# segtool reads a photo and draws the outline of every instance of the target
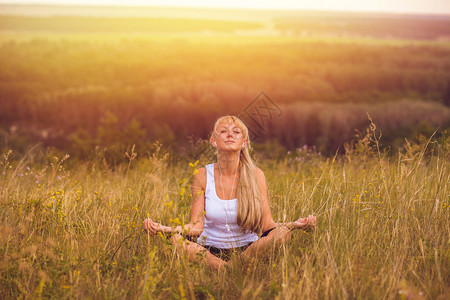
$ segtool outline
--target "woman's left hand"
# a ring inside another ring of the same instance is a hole
[[[299,229],[303,229],[314,228],[316,225],[316,217],[312,215],[309,215],[309,216],[305,218],[301,218],[294,222],[294,228]]]

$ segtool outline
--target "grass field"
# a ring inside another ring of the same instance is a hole
[[[450,70],[449,17],[370,15],[284,11],[250,11],[171,8],[110,8],[3,5],[0,17],[0,239],[0,299],[82,298],[100,299],[447,299],[450,294],[450,140],[446,131],[450,126]],[[263,90],[281,110],[277,118],[263,119],[263,124],[246,123],[256,134],[254,156],[267,177],[272,215],[277,222],[291,221],[314,212],[319,224],[313,232],[296,231],[289,242],[247,262],[238,255],[234,266],[219,272],[208,270],[203,263],[192,263],[176,252],[165,237],[150,238],[142,231],[142,221],[147,217],[171,226],[187,223],[191,204],[190,183],[195,170],[215,160],[202,146],[217,116],[242,113],[258,96]],[[368,112],[379,128],[366,133]]]
[[[266,299],[342,299],[347,298],[370,299],[445,299],[450,292],[450,273],[449,160],[450,140],[441,140],[439,144],[425,141],[405,147],[395,159],[377,151],[376,139],[367,135],[343,156],[327,158],[306,148],[287,154],[283,160],[263,160],[258,163],[266,174],[272,213],[276,221],[291,220],[314,212],[318,220],[317,230],[310,233],[296,231],[290,242],[267,253],[267,257],[241,263],[218,273],[207,269],[203,264],[191,263],[176,253],[163,237],[148,238],[141,228],[142,220],[149,216],[155,220],[173,225],[186,222],[190,207],[189,182],[196,168],[208,163],[203,157],[199,162],[177,161],[156,145],[151,153],[138,153],[137,159],[130,155],[130,163],[113,169],[104,165],[101,156],[70,168],[65,167],[72,158],[56,157],[36,149],[21,157],[14,157],[14,152],[3,153],[0,180],[0,298],[79,298],[210,299],[214,298],[241,299],[257,298]]]

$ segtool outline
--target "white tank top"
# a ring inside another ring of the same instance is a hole
[[[258,236],[254,233],[249,231],[243,232],[237,222],[237,199],[225,200],[221,200],[217,195],[215,187],[214,172],[214,164],[206,165],[207,180],[205,192],[205,213],[204,228],[202,234],[198,237],[197,242],[199,245],[210,246],[223,249],[241,247],[258,240]],[[227,223],[229,229],[227,231]]]

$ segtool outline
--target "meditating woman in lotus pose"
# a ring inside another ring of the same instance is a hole
[[[143,226],[145,231],[150,235],[155,235],[159,232],[171,235],[170,240],[176,250],[187,254],[191,261],[206,259],[206,264],[215,269],[219,269],[228,264],[232,253],[238,251],[247,256],[252,256],[268,247],[274,243],[280,244],[289,239],[291,230],[313,228],[316,224],[316,218],[311,215],[306,218],[301,218],[294,222],[286,223],[275,223],[271,214],[267,197],[267,189],[265,177],[263,171],[256,167],[249,154],[250,144],[248,130],[244,123],[238,118],[234,116],[225,116],[217,119],[210,141],[217,151],[217,163],[207,165],[194,175],[192,186],[192,195],[193,199],[190,223],[183,226],[170,227],[154,222],[150,219],[144,220]],[[207,255],[197,255],[203,252]]]

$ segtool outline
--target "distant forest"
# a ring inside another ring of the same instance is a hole
[[[0,30],[13,31],[49,32],[108,33],[114,32],[131,33],[174,33],[189,32],[193,33],[206,32],[223,33],[250,32],[267,29],[274,30],[281,35],[311,37],[345,37],[399,39],[432,40],[450,41],[450,16],[442,15],[409,15],[387,14],[331,12],[273,11],[232,10],[194,9],[143,8],[93,7],[35,6],[0,5]],[[27,15],[15,15],[22,11]]]
[[[274,154],[309,145],[328,155],[343,150],[345,145],[368,126],[367,111],[383,133],[383,146],[399,147],[406,137],[414,138],[420,133],[429,136],[437,129],[439,134],[450,127],[450,47],[448,43],[372,39],[296,38],[288,36],[197,36],[115,35],[109,33],[92,35],[69,34],[52,37],[28,16],[28,22],[11,22],[15,17],[0,17],[0,29],[21,31],[22,36],[0,35],[0,147],[24,151],[29,146],[39,142],[81,158],[89,158],[98,149],[109,151],[112,161],[120,161],[134,143],[139,151],[146,151],[156,140],[175,152],[186,153],[202,139],[208,138],[215,119],[224,114],[238,114],[248,123],[258,148]],[[252,23],[225,23],[210,21],[223,29],[253,27]],[[442,27],[430,25],[429,35],[418,37],[426,39],[446,34]],[[60,24],[53,18],[42,18],[41,24]],[[283,28],[304,25],[286,20]],[[266,117],[252,115],[258,105]],[[26,25],[42,33],[26,33]],[[272,106],[272,110],[262,107],[263,102]],[[208,26],[208,21],[195,23]],[[194,29],[187,21],[185,28]],[[161,19],[145,22],[165,22]],[[17,28],[7,27],[14,23]]]
[[[262,24],[254,22],[227,21],[219,20],[204,20],[175,18],[128,18],[94,17],[60,16],[45,17],[23,16],[14,16],[0,15],[0,29],[5,30],[30,31],[65,32],[140,32],[160,32],[164,33],[171,32],[196,32],[201,31],[224,32],[233,32],[236,30],[252,30],[262,28]]]
[[[276,19],[276,29],[280,30],[283,34],[306,35],[314,35],[341,36],[346,37],[351,36],[379,38],[402,39],[414,39],[433,40],[440,39],[450,41],[450,16],[431,16],[397,15],[349,15],[333,14],[325,16],[319,14],[317,15],[305,15],[300,17],[290,18]]]

